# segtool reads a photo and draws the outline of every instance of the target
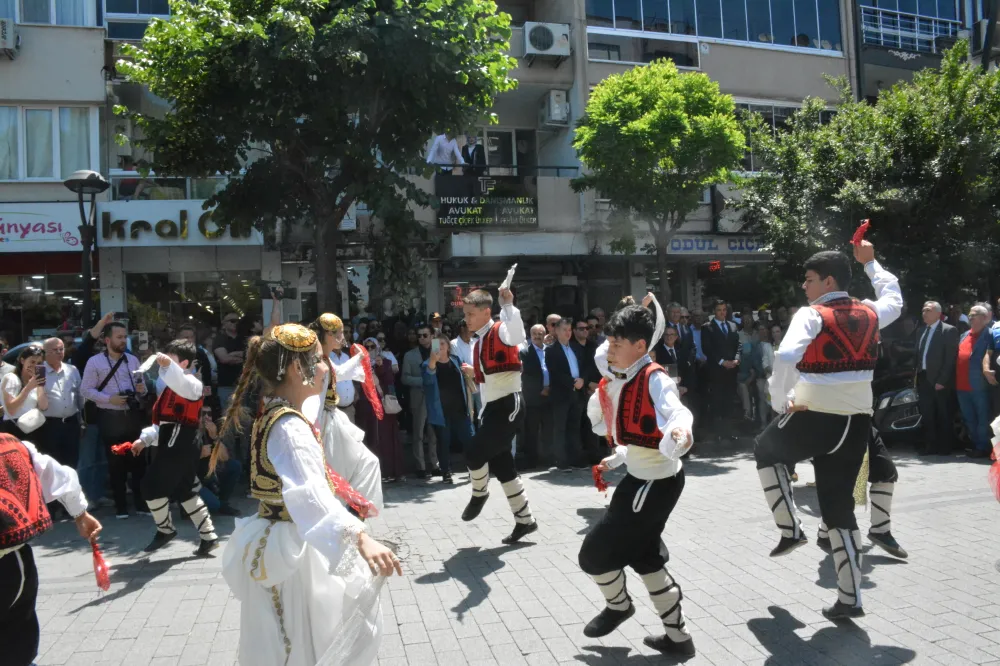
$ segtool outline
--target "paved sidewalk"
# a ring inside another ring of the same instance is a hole
[[[686,464],[687,484],[664,536],[671,553],[670,570],[683,588],[685,613],[699,652],[689,665],[864,666],[871,664],[1000,664],[1000,534],[996,528],[1000,508],[986,486],[987,465],[962,458],[921,458],[897,452],[900,480],[895,498],[893,532],[911,555],[906,563],[872,550],[864,559],[866,617],[837,627],[818,613],[835,598],[832,559],[812,545],[776,561],[767,556],[778,537],[761,493],[748,447],[712,457],[697,457]],[[391,579],[382,603],[386,622],[379,663],[386,666],[489,664],[625,664],[670,663],[643,646],[642,637],[660,630],[639,578],[630,573],[629,586],[639,608],[635,617],[606,639],[585,639],[581,628],[602,606],[600,594],[575,563],[582,536],[603,510],[607,500],[594,489],[589,471],[526,473],[526,488],[540,528],[536,544],[504,547],[499,540],[511,530],[511,517],[497,482],[482,515],[472,524],[458,519],[470,492],[463,473],[455,486],[414,481],[386,487],[386,512],[372,523],[373,533],[400,542],[407,577]],[[62,523],[35,543],[41,582],[39,610],[43,633],[39,666],[62,664],[225,665],[236,664],[240,608],[220,575],[220,559],[193,559],[194,529],[182,523],[180,537],[150,559],[139,555],[154,529],[148,517],[121,521],[99,514],[105,525],[104,545],[113,569],[111,592],[98,595],[88,553],[70,523]],[[795,496],[811,538],[819,521],[810,464],[803,464]],[[216,521],[223,535],[232,531],[232,518]],[[859,513],[863,533],[867,531],[868,513]]]

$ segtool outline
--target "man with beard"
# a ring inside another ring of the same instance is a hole
[[[225,411],[234,392],[243,368],[247,342],[247,338],[238,332],[239,314],[232,312],[223,317],[222,324],[223,329],[221,339],[217,340],[214,351],[218,364],[218,395],[221,409]]]

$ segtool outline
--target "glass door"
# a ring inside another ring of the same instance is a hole
[[[516,175],[514,153],[514,132],[510,130],[488,130],[486,134],[486,141],[487,163],[490,168],[490,176],[507,176]]]

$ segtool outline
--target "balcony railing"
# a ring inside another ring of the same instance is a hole
[[[861,15],[864,43],[871,45],[922,53],[939,53],[947,42],[954,40],[962,26],[960,21],[936,18],[865,6],[861,6]]]
[[[449,172],[456,175],[491,176],[542,177],[552,177],[567,178],[576,177],[579,173],[579,166],[575,165],[564,166],[488,165],[463,165],[439,164],[433,165],[438,173]]]
[[[199,178],[159,177],[152,175],[144,178],[136,172],[118,173],[110,176],[112,200],[203,200],[209,198],[225,186],[228,177],[222,176]]]

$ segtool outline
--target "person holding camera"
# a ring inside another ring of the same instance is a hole
[[[48,409],[48,399],[44,389],[45,377],[43,362],[43,351],[41,346],[31,345],[22,350],[18,356],[14,370],[6,374],[0,382],[0,392],[4,408],[3,431],[25,440],[29,433],[35,432],[45,422],[42,412]]]
[[[145,414],[144,403],[147,393],[145,382],[135,378],[140,366],[139,359],[127,352],[127,329],[121,322],[111,322],[104,330],[104,353],[91,357],[86,365],[81,386],[83,398],[96,404],[100,437],[107,456],[117,519],[128,519],[126,483],[131,472],[131,485],[136,512],[145,515],[151,515],[141,493],[141,482],[146,468],[146,455],[122,456],[111,454],[111,446],[137,440],[143,428]]]
[[[200,483],[198,493],[212,515],[239,517],[242,513],[230,504],[229,500],[239,480],[242,467],[239,461],[231,456],[227,446],[222,443],[217,465],[213,473],[209,474],[209,461],[220,430],[212,416],[212,409],[206,405],[202,407],[199,437],[200,447],[200,459],[198,469],[198,479]]]

